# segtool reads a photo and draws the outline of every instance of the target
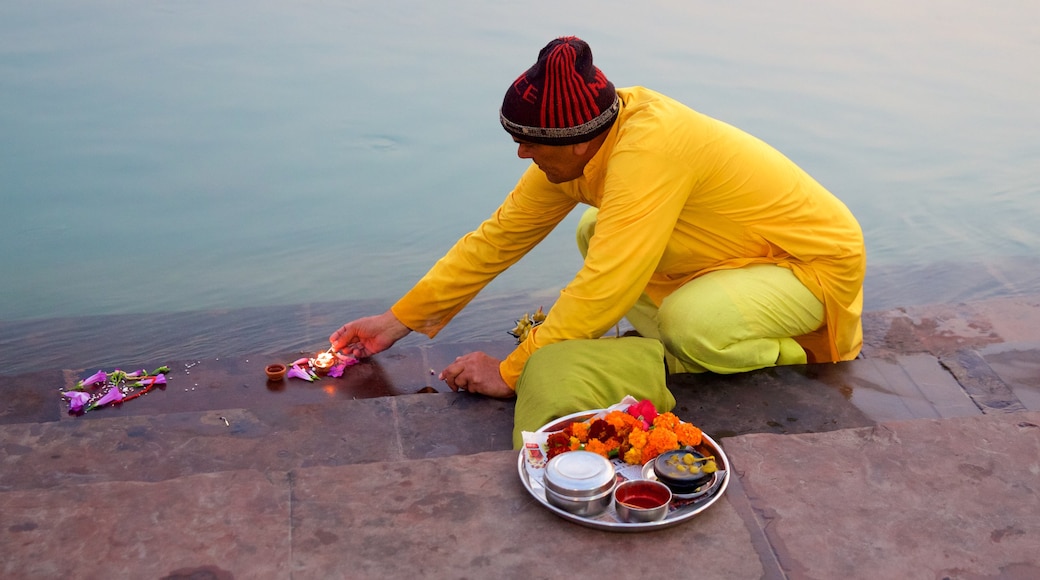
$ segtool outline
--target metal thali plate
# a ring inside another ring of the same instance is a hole
[[[521,481],[528,492],[546,508],[563,518],[587,527],[618,532],[641,532],[670,527],[689,520],[706,510],[722,497],[728,486],[731,471],[727,457],[719,444],[707,434],[702,433],[702,443],[695,448],[706,455],[714,455],[718,466],[717,477],[712,479],[707,490],[692,499],[674,498],[667,515],[662,521],[631,523],[619,520],[612,504],[604,513],[590,517],[573,514],[550,504],[546,498],[545,489],[539,478],[531,474],[527,465],[525,451],[521,450],[518,459],[518,471]],[[536,431],[548,433],[564,429],[569,423],[583,421],[606,410],[599,409],[574,413],[553,421],[541,427]],[[643,465],[627,465],[615,458],[614,463],[619,480],[646,478]]]

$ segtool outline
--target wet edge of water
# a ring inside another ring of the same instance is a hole
[[[89,316],[0,322],[0,375],[16,375],[37,370],[153,367],[175,361],[224,356],[310,352],[323,348],[331,331],[346,321],[384,311],[391,302],[368,300],[313,303],[282,306],[151,314]],[[879,267],[868,270],[866,311],[931,304],[955,303],[1040,293],[1040,258],[1007,258],[972,264],[942,263],[919,267]],[[479,296],[434,340],[441,342],[512,341],[508,333],[520,316],[541,306],[549,308],[559,290]],[[401,341],[398,346],[431,344],[425,336],[414,334]]]

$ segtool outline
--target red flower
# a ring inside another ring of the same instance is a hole
[[[588,436],[590,440],[597,439],[595,440],[605,441],[616,436],[616,430],[614,426],[601,419],[596,419],[591,422]]]
[[[642,421],[644,430],[648,429],[658,415],[657,411],[653,404],[650,400],[645,399],[637,403],[629,406],[627,412]]]
[[[550,434],[547,440],[547,460],[562,453],[570,450],[570,437],[569,428]]]

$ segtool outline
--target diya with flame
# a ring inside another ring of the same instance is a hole
[[[324,375],[328,373],[331,368],[335,365],[337,361],[336,357],[330,349],[330,350],[319,353],[309,360],[311,365],[319,375]]]

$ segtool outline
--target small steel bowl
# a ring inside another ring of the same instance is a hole
[[[667,516],[672,497],[672,491],[665,484],[652,480],[629,480],[618,485],[613,492],[616,514],[619,520],[628,523],[643,523],[661,521]]]
[[[586,451],[569,451],[553,457],[546,465],[543,479],[546,490],[546,499],[553,506],[574,514],[584,516],[592,516],[600,514],[608,508],[612,500],[612,493],[617,480],[613,463],[598,454]]]
[[[691,450],[677,450],[663,453],[654,459],[653,464],[654,474],[660,482],[665,484],[674,494],[690,494],[709,481],[713,477],[712,473],[705,473],[703,469],[704,461],[697,461],[687,464],[683,459],[688,454],[699,460],[704,458],[704,454]]]

